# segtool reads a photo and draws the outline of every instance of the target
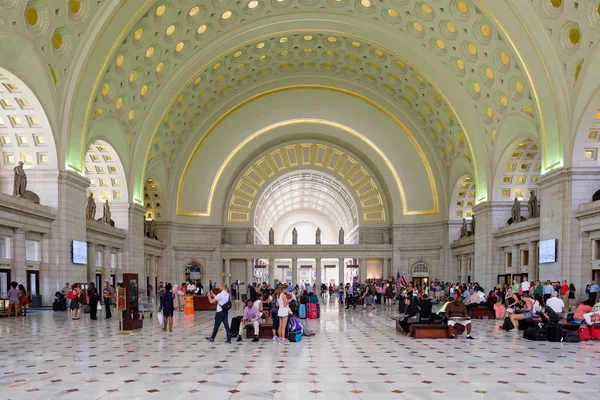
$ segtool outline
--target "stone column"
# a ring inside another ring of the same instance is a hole
[[[96,245],[93,243],[88,242],[88,259],[87,270],[86,281],[82,283],[84,283],[95,282],[96,254]]]
[[[320,289],[322,282],[322,273],[321,262],[321,258],[316,258],[316,276],[314,286],[315,287],[314,292],[318,294],[319,292],[320,294]]]
[[[227,282],[228,287],[230,286],[231,274],[230,258],[225,258],[224,261],[224,280],[226,284]]]
[[[145,292],[146,288],[145,260],[144,253],[144,219],[145,209],[138,204],[120,203],[115,203],[111,205],[112,217],[115,223],[115,227],[127,231],[127,236],[123,244],[124,245],[123,252],[124,271],[138,274],[139,289],[140,293]]]
[[[253,283],[254,275],[254,271],[253,260],[251,259],[247,259],[247,285],[251,285]]]
[[[274,284],[275,274],[275,259],[273,258],[269,258],[268,263],[269,261],[268,272],[268,282],[272,284]]]
[[[155,263],[156,257],[153,255],[149,255],[149,260],[150,264],[149,271],[149,279],[151,286],[152,284],[153,289],[151,293],[154,296],[156,293],[157,288],[156,279],[156,261]]]
[[[467,268],[467,258],[466,254],[461,254],[460,257],[460,268],[461,272],[460,277],[461,283],[465,283],[467,280],[468,273]]]
[[[110,283],[111,267],[111,248],[107,246],[104,247],[103,255],[102,276],[102,282],[107,281]]]
[[[292,261],[292,286],[295,286],[297,283],[298,285],[298,267],[297,262],[299,261],[295,258],[293,258]]]
[[[123,280],[123,273],[124,269],[123,260],[123,250],[121,249],[117,249],[117,259],[116,278],[115,287],[118,282],[122,282]]]
[[[520,250],[518,245],[514,245],[511,250],[512,258],[512,263],[511,272],[514,276],[514,274],[519,274],[521,271],[521,267]],[[518,281],[520,285],[521,280],[520,277]]]
[[[367,259],[363,257],[361,257],[359,261],[359,275],[360,283],[363,285],[367,278]]]
[[[157,277],[159,282],[163,281],[164,284],[164,274],[163,261],[163,257],[159,256],[160,257],[156,257],[157,263]]]
[[[50,274],[52,267],[50,264],[50,242],[51,234],[41,234],[40,251],[40,288],[38,288],[39,294],[42,294],[42,301],[44,306],[48,306],[52,304],[55,292],[61,288],[59,287],[52,287],[50,278]]]
[[[533,280],[538,280],[537,262],[538,264],[537,253],[537,241],[533,241],[529,243],[529,258],[528,262],[529,272],[529,276],[528,280],[531,282]]]
[[[512,204],[485,202],[474,206],[473,210],[477,217],[477,228],[475,234],[475,258],[473,261],[474,268],[477,268],[475,275],[479,276],[479,282],[483,288],[492,288],[498,274],[504,274],[504,261],[499,259],[498,243],[493,233],[500,227],[506,225],[506,221],[510,218]]]
[[[345,284],[344,280],[345,272],[345,261],[344,263],[345,258],[341,257],[343,258],[339,258],[338,273],[338,285],[341,284]]]
[[[20,229],[15,229],[14,231],[12,257],[11,280],[23,285],[26,286],[27,279],[27,275],[25,242],[25,231]]]

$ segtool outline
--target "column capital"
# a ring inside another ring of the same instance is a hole
[[[23,229],[19,228],[15,228],[14,230],[15,234],[24,234],[27,232]]]

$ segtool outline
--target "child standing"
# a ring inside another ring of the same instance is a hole
[[[163,311],[162,312],[164,319],[162,331],[167,331],[167,325],[168,323],[170,333],[172,330],[173,323],[174,303],[174,295],[172,291],[172,285],[168,282],[165,287],[165,292],[161,295],[160,299],[160,303],[159,312]]]

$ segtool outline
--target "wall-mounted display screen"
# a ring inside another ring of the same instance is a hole
[[[87,242],[73,240],[72,245],[72,262],[75,264],[83,264],[87,265],[88,262],[87,257]]]
[[[556,262],[557,258],[557,239],[550,239],[544,240],[539,242],[539,263],[542,264],[548,263],[552,263]]]

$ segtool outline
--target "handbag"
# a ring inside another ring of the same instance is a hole
[[[162,312],[158,312],[157,315],[157,319],[159,323],[160,326],[161,324],[161,327],[164,323],[164,317]]]
[[[101,303],[98,302],[97,305],[97,307],[96,307],[98,311],[101,311],[102,310],[102,306]]]
[[[89,314],[90,312],[90,306],[87,304],[85,304],[83,308],[84,315],[85,314]]]

